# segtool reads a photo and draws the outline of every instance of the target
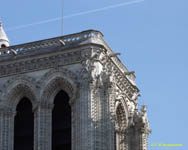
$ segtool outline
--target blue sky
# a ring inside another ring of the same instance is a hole
[[[120,60],[131,70],[135,70],[137,78],[136,82],[141,91],[142,98],[137,99],[141,104],[148,104],[148,115],[150,122],[152,133],[149,137],[149,150],[187,150],[188,120],[187,113],[188,115],[188,78],[188,58],[188,0],[146,0],[132,4],[87,14],[64,19],[64,34],[68,34],[78,32],[89,29],[94,29],[99,30],[104,34],[104,38],[115,52],[121,52]],[[45,20],[61,17],[62,11],[62,0],[50,1],[52,0],[34,0],[30,1],[22,0],[17,1],[8,0],[1,1],[0,16],[12,45],[54,37],[62,35],[62,21],[55,21],[23,28],[12,29],[21,25],[26,25],[39,22]],[[127,2],[135,1],[133,0],[97,0],[93,1],[81,0],[64,0],[64,15],[66,16],[81,12],[98,9]],[[150,147],[151,143],[178,144],[183,144],[183,147]]]

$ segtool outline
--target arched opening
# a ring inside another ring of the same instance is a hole
[[[14,126],[14,150],[33,150],[34,126],[34,116],[32,110],[32,105],[29,99],[24,97],[24,98],[20,99],[22,100],[18,103],[16,110],[17,112],[15,117]]]
[[[71,150],[71,108],[69,104],[69,97],[67,93],[63,91],[60,91],[56,96],[54,100],[54,108],[52,114],[52,150]]]
[[[116,115],[115,130],[115,136],[114,134],[115,138],[114,141],[115,150],[117,150],[124,149],[126,142],[126,136],[124,132],[125,131],[123,131],[126,126],[126,114],[122,103],[119,103],[116,109]]]
[[[5,48],[6,46],[7,45],[3,44],[2,43],[1,48]]]
[[[117,108],[116,110],[117,124],[118,127],[121,128],[127,123],[125,122],[126,120],[125,112],[122,104],[120,103]]]

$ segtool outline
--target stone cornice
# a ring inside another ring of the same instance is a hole
[[[128,72],[128,70],[124,64],[122,63],[118,57],[114,57],[110,59],[118,66],[118,69],[119,67],[121,71],[124,72]],[[113,54],[114,52],[113,51],[109,46],[104,40],[105,39],[101,39],[103,43],[103,44],[106,49],[108,53],[109,54]],[[135,79],[135,76],[134,77]]]
[[[47,68],[56,67],[60,65],[66,65],[74,63],[77,63],[81,61],[81,50],[75,51],[74,48],[82,48],[89,45],[95,47],[95,46],[99,47],[104,50],[109,60],[111,65],[115,66],[115,76],[117,80],[117,84],[119,88],[123,91],[127,91],[127,94],[135,92],[139,92],[139,90],[134,83],[131,82],[125,74],[128,70],[117,57],[110,58],[109,55],[113,53],[113,52],[103,39],[103,36],[101,32],[93,30],[89,30],[82,32],[78,33],[50,39],[34,42],[9,47],[0,49],[0,63],[3,65],[0,65],[0,77],[35,71]],[[34,56],[38,56],[43,54],[44,56],[40,58],[34,58]],[[66,44],[62,46],[62,40]],[[50,54],[54,56],[45,56]],[[62,54],[56,54],[60,52]],[[130,94],[129,97],[133,96]]]
[[[111,61],[109,62],[113,69],[113,72],[112,72],[114,76],[115,81],[117,86],[122,92],[123,93],[124,93],[131,101],[134,94],[139,92],[139,90],[136,85],[131,83],[130,81],[122,71],[114,62],[113,60],[109,60]]]

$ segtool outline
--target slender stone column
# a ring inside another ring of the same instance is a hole
[[[140,139],[140,149],[138,150],[147,150],[148,148],[148,137],[149,131],[146,130],[148,129],[142,128],[141,127],[140,133],[140,137],[139,135]]]
[[[102,100],[105,106],[105,113],[101,115],[104,117],[105,117],[103,121],[104,121],[103,128],[104,131],[103,132],[105,131],[105,134],[103,136],[105,143],[103,143],[103,149],[106,150],[115,150],[115,140],[116,135],[115,130],[115,111],[114,113],[115,107],[115,90],[113,85],[108,85],[111,83],[106,83],[105,85],[104,83],[103,95],[101,95],[103,99]]]
[[[135,143],[134,145],[134,149],[137,150],[148,150],[148,137],[151,132],[151,130],[149,128],[149,122],[147,118],[146,111],[146,106],[144,106],[146,105],[142,106],[141,111],[141,115],[138,115],[138,113],[135,113],[135,123],[134,130],[135,128],[133,135],[134,135],[133,140],[134,138],[133,142]]]
[[[95,149],[98,150],[103,150],[105,145],[106,145],[104,137],[105,137],[105,126],[104,128],[105,124],[104,125],[105,121],[105,120],[107,116],[106,115],[106,109],[105,105],[106,107],[105,101],[106,103],[106,99],[104,99],[104,90],[100,88],[97,88],[95,91],[95,95],[92,100],[92,101],[95,106],[95,108],[93,108],[96,112],[94,118],[95,116],[95,142],[94,140],[95,144]]]
[[[51,150],[52,132],[52,114],[53,104],[42,102],[43,103],[39,103],[37,107],[34,110],[34,125],[35,129],[34,134],[34,150]]]
[[[133,134],[132,137],[133,135],[132,140],[134,144],[134,149],[136,150],[140,150],[140,146],[141,142],[140,138],[141,134],[140,136],[140,130],[137,126],[133,127],[135,128],[134,136]]]
[[[133,128],[135,129],[134,132],[133,134],[132,132],[130,139],[131,137],[131,150],[133,149],[136,150],[148,150],[148,136],[151,132],[150,130],[144,127],[137,125]]]
[[[72,150],[76,150],[79,145],[76,144],[80,144],[78,142],[78,136],[79,138],[78,133],[78,127],[77,127],[79,123],[79,121],[77,117],[78,117],[77,110],[77,103],[78,103],[75,99],[74,101],[73,99],[74,103],[71,103],[71,125],[72,123],[71,128],[71,133],[72,131],[71,136],[71,146]]]
[[[91,94],[91,90],[89,82],[86,80],[82,80],[81,78],[79,85],[79,93],[78,97],[75,101],[75,102],[72,106],[72,129],[73,135],[72,139],[74,140],[74,144],[72,146],[72,150],[92,150],[92,134],[93,126],[92,128],[91,109],[91,99],[92,95]]]
[[[127,129],[124,134],[125,138],[124,143],[124,149],[126,150],[130,150],[129,138],[130,139],[131,138],[129,134],[128,129]]]
[[[140,136],[135,134],[137,133],[136,132],[134,126],[129,126],[127,129],[126,136],[127,134],[127,138],[125,139],[127,139],[125,143],[125,150],[136,150],[136,148],[139,144],[138,145],[139,141],[138,142],[136,138],[138,137],[136,136]]]
[[[116,130],[116,147],[113,149],[118,150],[135,150],[131,148],[130,147],[130,138],[128,130],[127,129],[124,131],[118,130],[120,131]]]
[[[14,137],[13,139],[14,131],[14,118],[15,114],[12,110],[4,108],[2,109],[0,109],[0,149],[3,150],[13,150],[13,145]]]

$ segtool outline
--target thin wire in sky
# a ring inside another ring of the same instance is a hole
[[[102,8],[95,9],[82,12],[76,13],[69,15],[61,17],[54,18],[50,19],[37,22],[29,24],[23,25],[18,26],[14,27],[7,28],[6,31],[12,31],[20,29],[29,27],[38,25],[47,23],[61,20],[66,19],[72,18],[78,16],[85,15],[89,14],[103,11],[108,10],[114,8],[122,7],[122,6],[134,4],[143,2],[146,0],[133,0],[135,1],[131,1],[118,4],[114,5],[107,6]]]
[[[62,0],[62,18],[64,18],[64,0]],[[63,36],[64,28],[63,30],[64,26],[64,19],[60,19],[62,20],[62,34]]]

